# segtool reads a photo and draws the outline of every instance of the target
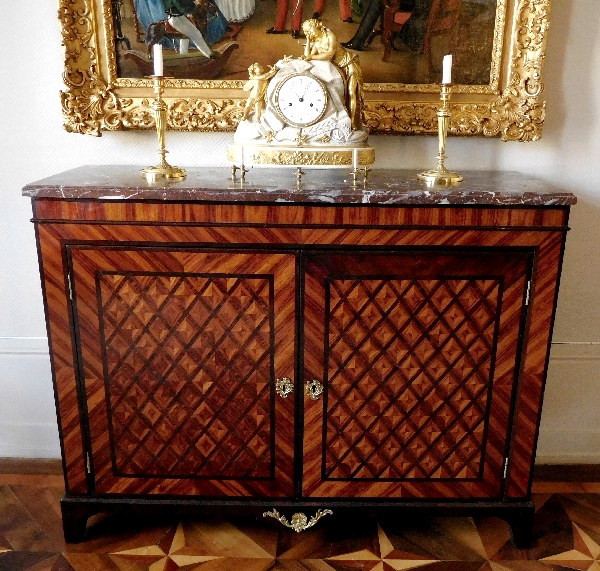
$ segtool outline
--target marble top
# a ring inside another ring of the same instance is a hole
[[[239,175],[233,180],[229,168],[188,168],[185,181],[168,183],[148,183],[140,175],[140,168],[133,166],[98,166],[79,167],[26,185],[23,189],[23,195],[38,198],[128,200],[190,201],[228,203],[358,204],[397,205],[488,205],[563,206],[576,204],[576,196],[542,180],[515,172],[491,171],[463,171],[464,181],[455,187],[428,186],[417,178],[418,171],[372,169],[366,183],[360,175],[355,186],[349,172],[343,169],[306,169],[298,186],[294,168],[251,168],[242,182]]]

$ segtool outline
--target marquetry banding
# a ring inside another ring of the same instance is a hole
[[[405,226],[479,228],[560,228],[565,225],[566,215],[564,207],[543,209],[521,208],[469,208],[395,207],[375,206],[370,208],[351,206],[332,206],[213,204],[180,203],[108,202],[96,201],[66,202],[49,199],[38,199],[35,203],[35,218],[39,221],[89,222],[94,223],[108,222],[112,224],[127,222],[132,224],[203,225],[297,226],[305,228],[310,226],[401,227]]]

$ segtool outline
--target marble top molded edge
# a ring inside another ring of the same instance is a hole
[[[319,204],[436,205],[535,206],[568,206],[576,203],[576,196],[542,180],[515,172],[493,171],[463,171],[464,182],[454,187],[429,187],[417,178],[417,171],[372,169],[365,184],[359,175],[357,184],[353,185],[350,173],[342,169],[306,169],[297,188],[295,171],[290,168],[253,168],[246,174],[245,181],[233,180],[229,168],[189,168],[186,180],[179,182],[154,184],[148,183],[141,177],[139,168],[132,166],[97,166],[80,167],[25,185],[22,195],[31,197],[78,200],[189,201],[220,203],[266,203]]]

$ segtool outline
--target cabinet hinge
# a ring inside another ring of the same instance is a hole
[[[506,479],[507,478],[508,466],[509,459],[507,458],[506,458],[504,463],[503,478],[504,479]]]
[[[69,295],[69,300],[73,301],[73,294],[71,278],[70,274],[67,274],[68,296]]]
[[[527,286],[525,298],[525,306],[527,306],[529,305],[530,295],[531,284],[531,280],[530,279],[527,283]]]
[[[88,452],[86,452],[86,470],[87,474],[91,474],[91,468],[90,457]]]

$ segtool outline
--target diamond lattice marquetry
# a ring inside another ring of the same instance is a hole
[[[327,413],[325,474],[327,478],[338,479],[406,478],[427,479],[478,478],[483,465],[483,449],[487,407],[491,392],[491,375],[494,338],[499,309],[500,284],[496,279],[335,279],[329,282]]]
[[[125,475],[197,476],[229,478],[236,477],[270,477],[273,463],[270,382],[272,356],[269,280],[265,278],[237,276],[103,274],[99,280],[102,300],[101,326],[106,348],[105,361],[111,437],[116,472]]]

